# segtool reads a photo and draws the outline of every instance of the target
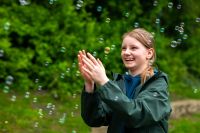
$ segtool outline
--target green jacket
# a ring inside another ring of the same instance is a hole
[[[136,91],[133,99],[129,99],[125,94],[125,85],[123,76],[118,74],[114,74],[113,80],[109,80],[106,84],[97,88],[94,93],[88,93],[83,90],[81,98],[81,113],[82,117],[86,124],[92,127],[108,126],[108,133],[121,133],[122,126],[125,127],[124,133],[168,133],[168,119],[171,113],[171,109],[168,90],[167,91],[168,85],[168,81],[167,77],[164,73],[159,71],[158,73],[153,76],[142,85],[136,86]]]

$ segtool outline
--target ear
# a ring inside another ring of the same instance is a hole
[[[147,60],[153,59],[152,58],[154,53],[154,49],[153,48],[149,48],[147,51],[147,58],[146,56]]]

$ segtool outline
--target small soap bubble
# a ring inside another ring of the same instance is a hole
[[[107,54],[105,54],[104,59],[107,60],[108,58]]]
[[[177,39],[176,43],[177,41],[177,45],[180,45],[182,41],[182,39],[178,38],[180,39]]]
[[[199,23],[200,22],[200,18],[198,18],[200,17],[196,18],[196,22]]]
[[[158,17],[155,22],[156,24],[160,24],[160,19]]]
[[[20,5],[25,6],[30,4],[31,3],[26,0],[19,0],[20,4]]]
[[[10,89],[9,86],[4,86],[3,91],[5,93],[9,93]]]
[[[42,118],[43,118],[43,109],[40,108],[38,111],[39,117]]]
[[[110,47],[105,47],[104,52],[105,54],[109,54],[110,52]]]
[[[181,22],[180,25],[180,27],[184,27],[185,23],[183,22]]]
[[[4,50],[0,49],[0,58],[4,56]]]
[[[110,18],[106,18],[106,23],[110,23],[111,19]]]
[[[40,84],[38,87],[39,92],[40,91],[42,90],[42,86]]]
[[[168,8],[172,8],[173,6],[173,2],[169,2],[168,4]]]
[[[37,101],[37,97],[34,97],[33,99],[33,103],[36,103]]]
[[[180,4],[178,4],[177,7],[177,9],[181,9],[182,5]]]
[[[35,80],[35,83],[38,83],[39,81],[39,79],[37,77]]]
[[[115,96],[114,100],[116,101],[120,98],[118,96]]]
[[[97,56],[97,52],[95,51],[91,54],[95,57]]]
[[[53,114],[53,111],[51,109],[48,114],[51,115]]]
[[[153,95],[155,97],[159,96],[158,95],[158,92],[154,92]]]
[[[52,4],[50,5],[54,4],[54,0],[49,0],[49,4]]]
[[[113,50],[111,51],[115,50],[116,45],[115,47],[115,45],[111,45],[111,49],[109,50]]]
[[[62,124],[66,123],[65,122],[66,117],[66,113],[63,113],[63,116],[59,119],[59,123]]]
[[[6,31],[10,29],[10,24],[11,26],[10,22],[6,22],[4,25],[4,30],[6,30]]]
[[[53,110],[55,110],[55,105],[53,104],[51,108]]]
[[[78,77],[79,75],[80,77],[80,71],[77,70],[75,75]]]
[[[126,15],[124,16],[128,18],[130,14],[131,13],[127,12],[124,14]]]
[[[50,109],[52,107],[52,103],[48,103],[46,107],[48,109]]]
[[[158,5],[158,1],[155,0],[153,3],[153,6],[157,6]]]
[[[34,125],[35,128],[37,128],[39,124],[39,122],[35,122]]]
[[[183,38],[185,41],[188,37],[188,35],[186,34],[185,35],[184,33]]]
[[[70,73],[70,68],[67,68],[66,73]]]
[[[28,92],[25,92],[25,96],[23,97],[28,98],[30,97],[30,92],[26,91]]]
[[[61,53],[65,53],[66,49],[65,47],[61,47],[60,51]]]
[[[139,27],[139,23],[137,22],[135,22],[134,25],[135,28],[138,28]]]
[[[5,124],[8,124],[8,121],[4,121]]]
[[[173,48],[177,47],[177,42],[173,40],[172,42],[171,40],[171,47]]]
[[[75,68],[76,67],[76,63],[74,63],[76,62],[72,63],[72,68]]]
[[[44,65],[47,67],[48,67],[50,63],[47,61],[46,61]]]
[[[74,112],[71,112],[71,117],[74,117]]]
[[[175,27],[176,32],[179,28],[179,26],[175,26]]]
[[[78,109],[79,105],[77,103],[75,106],[76,111]]]
[[[76,98],[76,94],[75,92],[72,96],[74,99]]]
[[[64,79],[65,77],[65,73],[61,73],[60,76],[61,79]]]
[[[103,43],[104,42],[104,38],[100,37],[98,40],[99,43]]]
[[[16,101],[16,97],[17,96],[13,95],[12,94],[11,101],[15,102]]]
[[[184,28],[183,27],[179,27],[178,31],[179,31],[180,34],[183,34],[184,32]]]
[[[196,89],[193,89],[193,93],[196,93],[194,94],[198,93],[198,89],[194,88]]]
[[[165,30],[166,29],[162,27],[161,29],[160,27],[160,31],[162,34]]]
[[[97,12],[102,12],[102,6],[97,6]]]
[[[6,77],[6,84],[8,85],[12,85],[13,84],[13,80],[14,80],[13,76],[10,75]]]
[[[76,130],[72,130],[72,133],[77,133]]]

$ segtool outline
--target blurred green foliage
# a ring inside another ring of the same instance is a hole
[[[112,71],[121,73],[125,70],[122,63],[120,55],[121,36],[126,32],[137,27],[142,27],[153,33],[156,41],[157,57],[157,63],[160,69],[169,74],[170,80],[170,92],[177,95],[181,95],[184,97],[199,97],[195,92],[199,92],[200,66],[199,36],[200,32],[200,21],[195,19],[200,17],[200,12],[198,6],[200,2],[196,0],[188,0],[186,1],[174,0],[172,4],[168,1],[154,1],[136,0],[132,1],[112,0],[87,0],[83,1],[79,0],[51,0],[41,1],[33,0],[29,1],[7,0],[0,0],[0,59],[0,88],[5,89],[25,90],[43,88],[41,89],[50,90],[55,98],[62,98],[67,94],[74,92],[80,92],[82,87],[82,82],[77,66],[77,54],[79,50],[84,49],[90,52],[95,56],[102,60],[108,72]],[[104,47],[110,47],[110,54],[104,53]],[[170,47],[172,41],[176,41],[176,47]],[[13,77],[13,81],[7,82],[9,76]]]

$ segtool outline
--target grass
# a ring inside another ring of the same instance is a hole
[[[80,96],[68,96],[66,102],[61,102],[52,98],[52,96],[45,92],[30,92],[30,95],[25,97],[25,93],[18,93],[14,92],[4,93],[1,90],[0,95],[0,132],[5,133],[43,133],[90,133],[90,128],[84,124],[80,115]]]
[[[52,98],[50,94],[46,92],[30,92],[30,95],[25,97],[26,92],[22,93],[13,92],[5,93],[0,90],[0,132],[3,133],[90,133],[90,129],[83,121],[80,115],[80,95],[66,96],[66,101],[62,102],[58,100]],[[169,123],[170,127],[169,129],[169,133],[199,133],[200,129],[199,123],[200,119],[200,114],[195,114],[189,116],[183,117],[179,119],[170,119]]]

